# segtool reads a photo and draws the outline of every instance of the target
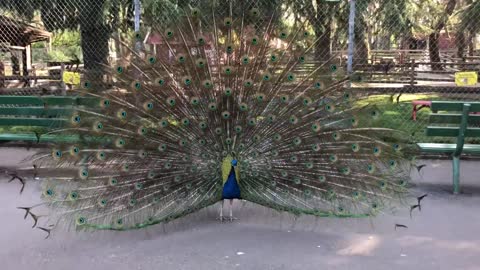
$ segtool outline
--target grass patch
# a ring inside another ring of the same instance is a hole
[[[360,123],[366,123],[370,126],[388,128],[394,129],[402,131],[411,136],[414,142],[448,143],[455,143],[455,138],[441,137],[429,137],[425,135],[425,130],[428,125],[429,117],[431,110],[428,108],[424,108],[417,112],[417,120],[413,122],[412,115],[412,111],[413,107],[410,101],[417,100],[447,100],[449,99],[438,95],[414,94],[403,94],[400,99],[398,104],[396,103],[396,99],[392,100],[390,95],[374,95],[358,101],[356,105],[365,106],[374,106],[380,111],[380,115],[377,119],[373,121],[370,119],[360,119]],[[467,139],[467,143],[480,143],[480,139]]]

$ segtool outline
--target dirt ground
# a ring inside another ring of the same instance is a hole
[[[215,220],[219,205],[215,205],[183,219],[164,225],[159,225],[143,230],[124,232],[71,232],[57,231],[46,241],[42,231],[31,228],[32,220],[23,221],[23,212],[15,208],[39,200],[40,191],[34,183],[28,185],[20,197],[18,183],[7,184],[5,178],[0,178],[0,269],[5,270],[49,270],[102,269],[129,270],[146,269],[171,270],[193,269],[197,270],[236,269],[303,269],[367,269],[371,270],[416,269],[456,269],[469,270],[480,269],[480,170],[478,161],[462,161],[461,166],[463,194],[455,196],[451,194],[451,161],[422,161],[427,165],[420,176],[416,171],[412,173],[416,186],[412,191],[414,195],[429,194],[423,201],[421,212],[415,211],[411,220],[407,209],[394,215],[384,215],[370,219],[343,219],[303,217],[296,219],[292,215],[278,213],[246,202],[235,202],[234,213],[240,220],[222,224]],[[27,155],[25,150],[0,148],[0,166],[14,165]],[[408,225],[407,229],[401,228],[394,230],[394,223]]]

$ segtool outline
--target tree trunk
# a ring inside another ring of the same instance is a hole
[[[429,35],[429,51],[431,66],[432,70],[441,70],[443,66],[439,63],[441,62],[439,46],[439,39],[440,33],[433,33]]]
[[[81,41],[81,45],[83,53],[84,66],[86,73],[86,79],[90,81],[93,86],[98,87],[103,87],[103,82],[104,66],[108,64],[108,59],[109,49],[108,42],[110,35],[110,27],[107,26],[103,15],[105,0],[88,0],[91,3],[79,6]]]
[[[337,7],[337,4],[326,3],[323,1],[317,0],[315,1],[316,7],[316,12],[312,5],[308,7],[312,9],[308,14],[309,21],[310,21],[314,29],[316,35],[319,39],[315,47],[315,59],[319,61],[327,61],[331,60],[332,32],[332,15],[335,11]]]
[[[319,26],[315,27],[315,33],[318,38],[319,36],[319,39],[316,44],[315,49],[315,59],[322,62],[330,60],[331,54],[330,48],[331,46],[331,37],[330,39],[331,31],[331,27],[327,27],[324,32],[322,28],[323,27]]]
[[[472,30],[473,31],[469,31],[468,40],[468,55],[473,57],[475,48],[475,43],[474,41],[476,33]]]
[[[100,83],[104,72],[104,65],[108,65],[108,59],[107,59],[109,51],[108,42],[110,33],[108,27],[102,23],[101,25],[97,25],[87,26],[81,27],[81,45],[83,53],[84,67],[86,71],[87,78],[92,82]]]
[[[474,19],[474,23],[467,26],[467,33],[465,37],[463,38],[465,39],[464,42],[467,43],[463,46],[467,47],[468,45],[468,56],[473,56],[474,54],[475,46],[475,42],[474,42],[476,34],[475,28],[474,25],[479,22],[475,20],[477,19]],[[471,5],[473,2],[473,0],[465,0],[465,5]]]
[[[444,29],[449,18],[453,12],[456,6],[457,0],[448,0],[445,10],[434,28],[434,32],[429,35],[429,46],[430,62],[435,63],[431,65],[432,70],[441,70],[442,68],[441,64],[437,64],[440,62],[439,37],[440,39],[441,30]]]
[[[293,9],[296,14],[306,18],[311,25],[315,34],[318,39],[314,46],[314,54],[315,60],[324,62],[331,60],[332,32],[332,18],[334,13],[338,7],[338,3],[324,1],[322,0],[293,0],[289,1],[286,1]]]
[[[367,64],[368,62],[368,53],[369,53],[367,41],[365,37],[366,21],[362,18],[358,18],[357,23],[358,21],[358,25],[354,30],[355,37],[354,60],[354,65],[359,64]]]
[[[466,46],[465,34],[463,31],[459,30],[456,35],[457,54],[457,58],[463,59]]]

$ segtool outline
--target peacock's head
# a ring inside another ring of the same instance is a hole
[[[237,166],[237,162],[238,163],[236,159],[233,159],[231,162],[232,166],[235,166],[233,167]]]

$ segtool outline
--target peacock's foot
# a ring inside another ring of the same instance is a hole
[[[231,216],[228,218],[230,222],[233,222],[234,220],[238,220],[238,218]]]
[[[215,219],[218,220],[223,223],[223,222],[227,220],[227,218],[221,215]]]

